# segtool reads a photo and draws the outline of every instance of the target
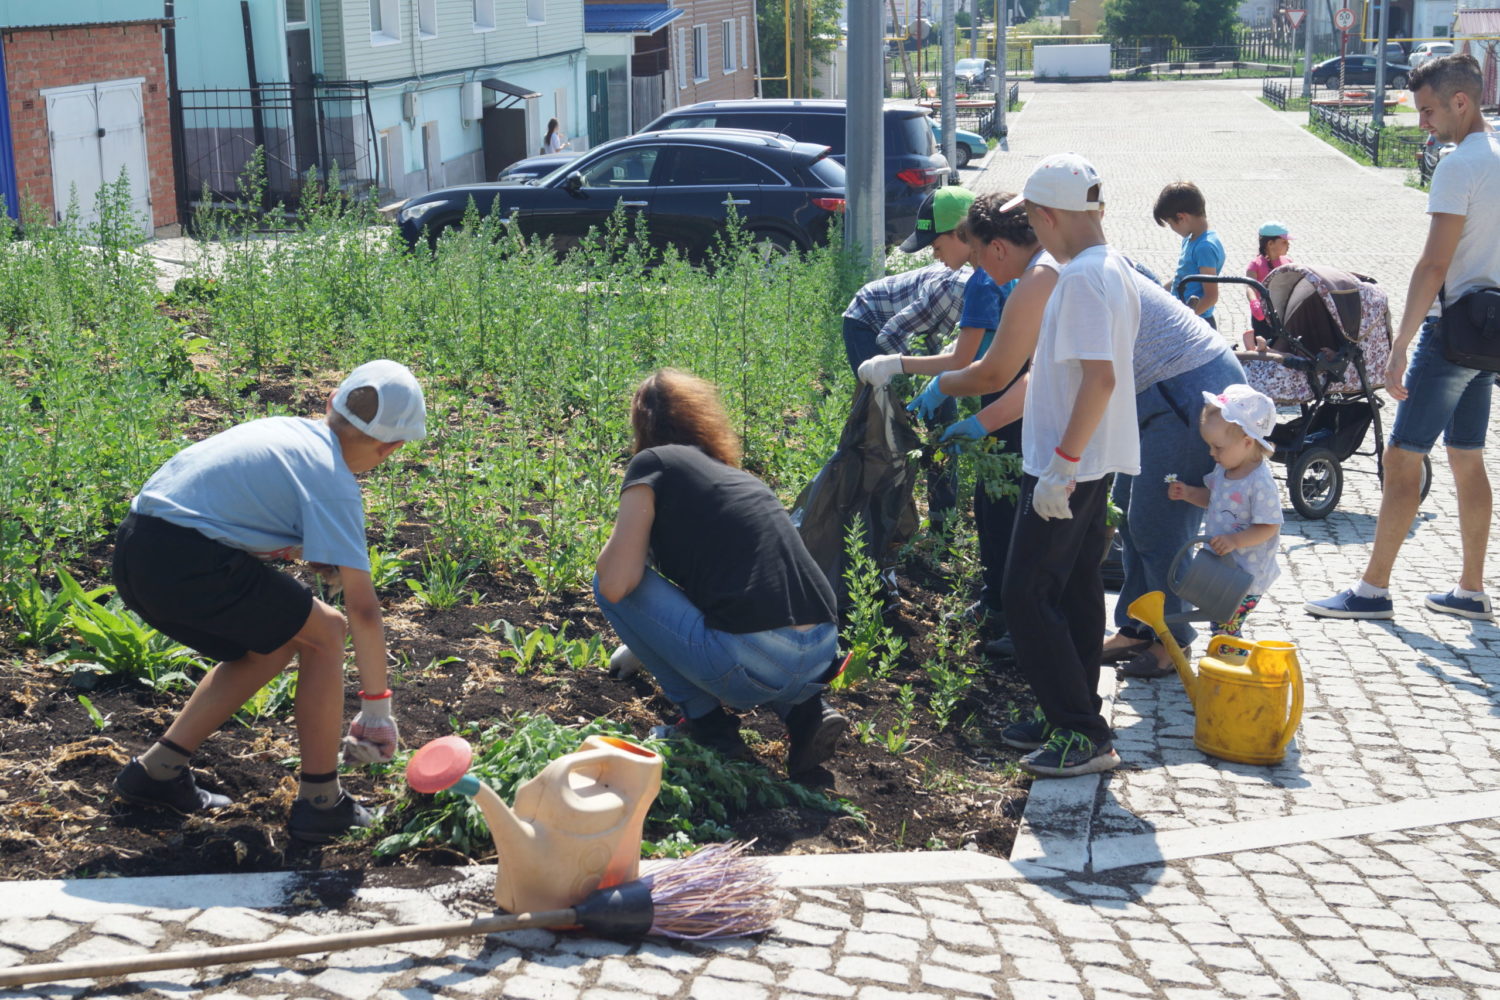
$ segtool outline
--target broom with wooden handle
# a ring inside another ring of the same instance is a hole
[[[667,863],[632,882],[596,890],[574,907],[391,929],[376,929],[271,942],[152,954],[93,961],[51,963],[0,969],[0,987],[81,979],[97,979],[160,970],[250,963],[266,959],[430,939],[453,938],[531,928],[574,928],[602,936],[631,938],[651,934],[691,940],[744,936],[766,931],[783,913],[784,901],[766,867],[742,854],[748,843],[729,843],[706,846],[688,857]]]

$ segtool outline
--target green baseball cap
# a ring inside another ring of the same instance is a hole
[[[941,187],[929,194],[918,211],[915,229],[900,246],[901,251],[912,253],[929,246],[937,235],[953,230],[963,221],[976,197],[972,190],[955,185]]]

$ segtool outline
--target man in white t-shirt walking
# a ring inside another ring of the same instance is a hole
[[[1492,512],[1492,494],[1483,458],[1494,380],[1491,372],[1456,365],[1444,359],[1436,317],[1426,315],[1441,289],[1442,304],[1450,305],[1471,290],[1500,286],[1500,138],[1480,114],[1481,72],[1472,55],[1452,55],[1430,61],[1412,72],[1410,83],[1422,126],[1440,141],[1458,143],[1433,173],[1427,209],[1431,217],[1426,244],[1411,277],[1403,315],[1386,371],[1386,392],[1399,402],[1384,460],[1384,489],[1372,551],[1362,577],[1350,590],[1304,605],[1309,614],[1338,618],[1393,618],[1394,610],[1388,587],[1394,562],[1419,507],[1423,459],[1442,432],[1456,488],[1463,561],[1456,587],[1426,596],[1427,609],[1470,619],[1492,619],[1491,603],[1484,591],[1483,570]],[[1406,349],[1420,328],[1422,333],[1408,370]]]
[[[1036,696],[1040,712],[1005,728],[1000,737],[1009,746],[1030,750],[1020,766],[1038,776],[1064,777],[1107,770],[1120,764],[1097,690],[1105,620],[1104,589],[1099,567],[1107,546],[1105,515],[1109,473],[1139,473],[1139,450],[1132,357],[1140,316],[1140,299],[1130,264],[1107,245],[1102,228],[1101,184],[1094,166],[1077,154],[1055,154],[1042,160],[1028,178],[1022,194],[1001,209],[1006,212],[1024,202],[1030,223],[1044,249],[1065,264],[1044,310],[1025,403],[1022,436],[1024,476],[1002,593],[1019,668]]]

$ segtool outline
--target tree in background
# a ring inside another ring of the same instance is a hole
[[[792,95],[797,96],[817,96],[811,83],[819,68],[831,63],[831,54],[840,42],[840,26],[841,0],[800,0],[809,17],[806,32],[807,56],[803,64],[806,68],[807,80],[793,80]],[[786,76],[785,20],[788,0],[757,0],[757,19],[761,77]],[[786,80],[766,80],[762,85],[763,96],[768,98],[788,96]]]
[[[1237,20],[1238,0],[1106,0],[1101,30],[1105,36],[1114,39],[1150,37],[1173,37],[1182,45],[1207,45],[1221,41],[1230,33]]]

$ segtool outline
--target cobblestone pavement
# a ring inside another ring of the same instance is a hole
[[[1293,639],[1307,680],[1304,725],[1284,764],[1267,768],[1216,762],[1194,749],[1192,709],[1177,680],[1113,683],[1107,692],[1125,766],[1107,776],[1036,784],[1010,860],[963,853],[776,859],[792,910],[764,940],[713,945],[619,944],[536,931],[318,955],[275,963],[55,985],[12,996],[317,997],[386,1000],[482,996],[574,1000],[962,997],[1067,998],[1500,998],[1500,630],[1422,611],[1421,594],[1451,585],[1460,552],[1451,476],[1437,455],[1432,490],[1395,573],[1398,615],[1394,622],[1319,622],[1303,614],[1300,602],[1344,587],[1361,570],[1380,498],[1371,458],[1351,458],[1339,509],[1320,523],[1289,517],[1281,539],[1286,573],[1251,619],[1250,637]],[[1165,273],[1175,263],[1176,239],[1149,220],[1159,186],[1178,177],[1199,181],[1234,266],[1253,255],[1255,227],[1267,216],[1287,220],[1297,238],[1293,257],[1373,273],[1398,301],[1425,232],[1422,195],[1388,172],[1361,168],[1256,101],[1258,83],[1032,86],[1011,122],[1011,148],[993,153],[971,183],[983,190],[1016,189],[1038,156],[1068,148],[1089,154],[1104,175],[1110,239]],[[329,888],[292,876],[0,885],[0,964],[88,958],[466,918],[486,912],[488,871],[431,885]],[[1231,291],[1224,329],[1239,329],[1245,312]]]

